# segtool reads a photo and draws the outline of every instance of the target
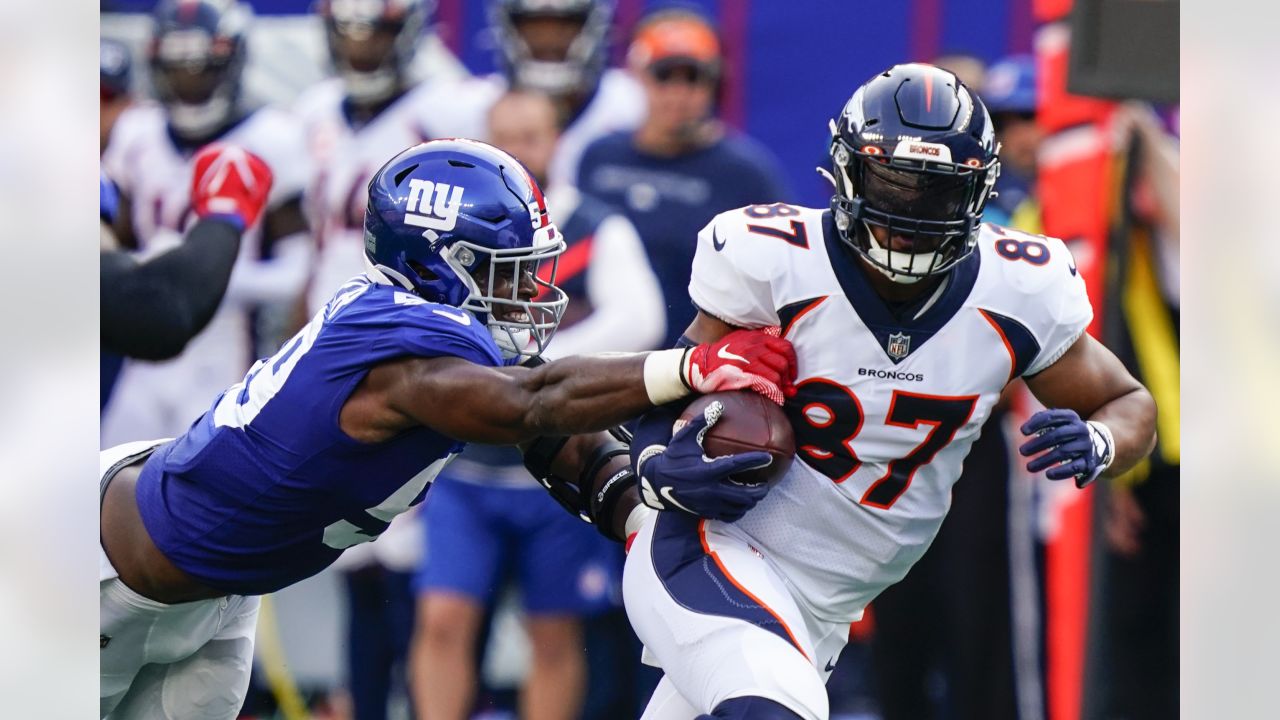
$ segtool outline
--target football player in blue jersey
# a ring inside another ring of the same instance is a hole
[[[365,220],[367,272],[346,283],[297,335],[214,400],[211,408],[178,439],[125,444],[101,453],[100,647],[101,716],[234,719],[247,689],[259,595],[281,589],[325,569],[348,547],[375,539],[395,516],[420,501],[431,481],[467,441],[524,445],[534,475],[576,478],[576,483],[553,482],[553,493],[609,532],[619,498],[633,492],[626,446],[603,431],[647,410],[696,392],[752,388],[779,402],[792,391],[794,353],[774,332],[741,331],[709,344],[678,350],[537,362],[564,311],[565,294],[553,284],[556,258],[564,247],[535,181],[514,158],[488,145],[468,140],[439,140],[410,148],[391,160],[371,179]],[[768,464],[766,453],[746,453],[709,460],[691,458],[690,469],[724,471]],[[578,492],[600,485],[600,494]]]

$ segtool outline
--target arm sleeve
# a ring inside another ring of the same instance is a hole
[[[660,342],[665,332],[665,315],[662,291],[648,261],[639,237],[631,223],[618,214],[604,219],[596,233],[587,275],[587,293],[593,310],[590,315],[556,335],[548,349],[551,358],[602,351],[639,351],[651,349]]]
[[[101,253],[100,272],[100,314],[102,346],[127,356],[150,360],[167,359],[180,353],[186,343],[208,323],[222,299],[240,244],[240,232],[231,224],[216,220],[203,220],[192,227],[184,243],[141,264],[124,252]]]

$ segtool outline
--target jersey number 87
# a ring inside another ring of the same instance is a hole
[[[837,483],[844,483],[862,464],[850,445],[862,429],[864,415],[860,400],[851,389],[825,378],[809,378],[797,384],[797,395],[788,401],[785,408],[795,430],[798,456],[813,468]],[[929,395],[894,390],[885,423],[889,425],[913,429],[926,424],[930,429],[924,440],[904,456],[890,462],[884,475],[871,484],[860,499],[862,504],[882,509],[889,509],[907,489],[916,471],[933,460],[939,451],[952,441],[959,429],[967,423],[976,407],[977,395],[953,397]]]

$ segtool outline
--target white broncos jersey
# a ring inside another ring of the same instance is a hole
[[[777,204],[752,206],[719,214],[699,235],[690,288],[691,299],[702,311],[738,326],[780,325],[798,357],[797,395],[786,404],[796,434],[797,456],[788,473],[755,508],[725,530],[742,536],[779,568],[802,603],[824,621],[851,622],[885,588],[901,579],[931,544],[947,512],[964,460],[1004,386],[1016,376],[1035,374],[1052,364],[1078,339],[1093,316],[1083,282],[1065,245],[1058,239],[1026,235],[988,224],[981,226],[977,248],[926,301],[895,316],[869,285],[854,254],[843,245],[827,211]]]
[[[367,186],[374,173],[401,151],[428,140],[445,137],[475,137],[483,132],[485,113],[494,90],[476,80],[428,82],[416,86],[365,124],[353,127],[344,108],[344,92],[341,80],[334,78],[315,84],[301,95],[294,108],[305,128],[306,145],[313,172],[308,181],[304,203],[318,246],[318,255],[308,291],[309,313],[313,313],[325,304],[340,285],[363,270],[363,218],[367,200]]]

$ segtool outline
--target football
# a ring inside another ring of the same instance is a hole
[[[700,415],[709,404],[718,400],[723,406],[723,416],[709,429],[702,442],[707,457],[713,457],[751,451],[767,451],[775,458],[770,466],[734,475],[731,479],[744,484],[772,484],[780,480],[789,468],[795,453],[795,440],[791,425],[783,409],[757,393],[741,390],[708,394],[695,399],[684,411],[677,422],[677,430],[691,419]]]

